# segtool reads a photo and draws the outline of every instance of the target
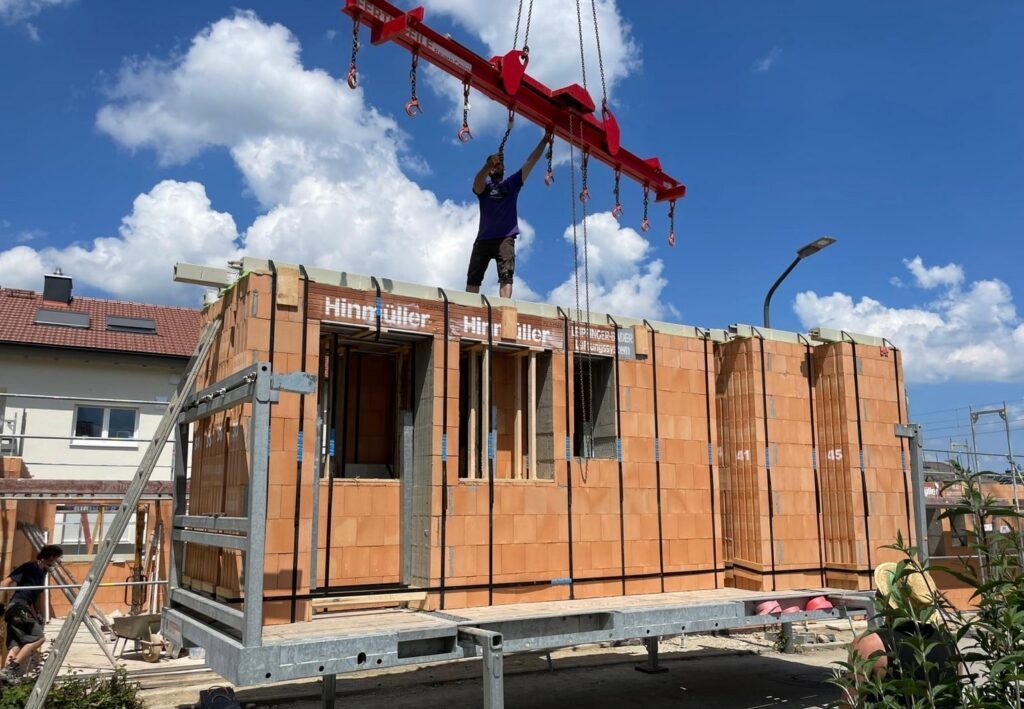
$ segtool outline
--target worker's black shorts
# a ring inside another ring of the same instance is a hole
[[[498,280],[500,285],[509,285],[513,283],[513,279],[515,267],[515,236],[501,238],[479,239],[475,242],[470,259],[467,277],[467,286],[481,286],[489,264],[492,259],[497,262]]]
[[[23,647],[44,638],[44,631],[42,623],[33,611],[28,607],[20,603],[9,606],[4,615],[4,620],[7,626],[7,647]]]

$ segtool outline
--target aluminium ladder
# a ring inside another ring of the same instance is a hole
[[[52,647],[26,705],[26,709],[42,709],[46,698],[68,653],[79,626],[86,616],[100,582],[113,557],[116,541],[121,539],[133,514],[159,457],[177,422],[179,415],[215,340],[221,322],[218,318],[206,326],[181,380],[162,418],[108,531],[98,551],[67,617]]]

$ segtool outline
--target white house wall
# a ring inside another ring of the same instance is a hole
[[[23,414],[26,422],[26,435],[73,437],[76,405],[117,406],[90,402],[80,397],[96,397],[146,401],[169,400],[184,369],[185,361],[103,353],[75,352],[28,348],[0,347],[0,397],[5,400],[2,417],[9,420],[17,416],[19,429]],[[26,438],[21,455],[34,479],[130,479],[143,455],[148,443],[90,439],[68,440],[50,440]],[[153,436],[164,410],[160,405],[124,405],[138,410],[136,438],[147,440]],[[159,459],[152,480],[170,480],[173,447],[168,445]],[[17,398],[10,393],[54,395],[70,398],[58,401]]]

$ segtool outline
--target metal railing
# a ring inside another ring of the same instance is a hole
[[[260,362],[189,397],[178,419],[174,477],[174,500],[168,604],[170,610],[191,617],[190,611],[223,624],[240,633],[243,647],[262,646],[264,562],[268,478],[270,434],[270,407],[280,391],[309,394],[316,392],[314,375],[302,373],[274,374],[268,362]],[[232,517],[188,513],[186,499],[187,444],[190,425],[215,414],[246,403],[252,403],[249,442],[249,483],[244,516]],[[236,550],[242,553],[244,596],[241,609],[181,587],[184,571],[188,543]],[[163,630],[173,638],[176,633],[173,620],[165,617]]]

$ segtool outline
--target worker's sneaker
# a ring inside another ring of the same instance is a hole
[[[20,667],[18,663],[12,660],[0,671],[0,686],[7,684],[13,684],[18,681],[20,674]]]

